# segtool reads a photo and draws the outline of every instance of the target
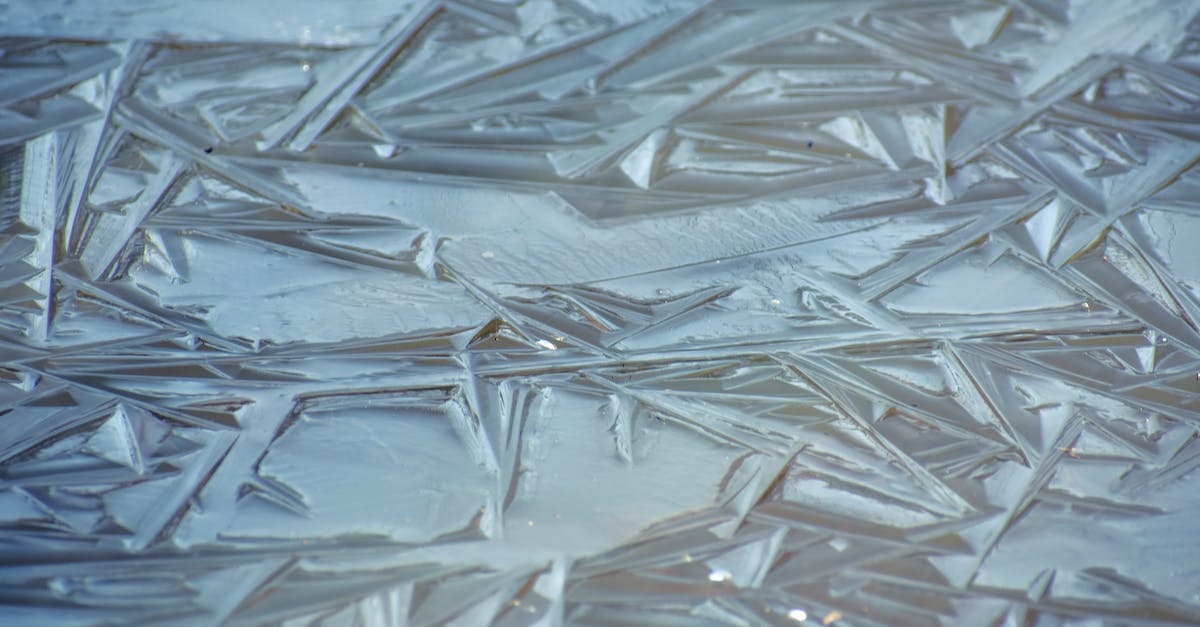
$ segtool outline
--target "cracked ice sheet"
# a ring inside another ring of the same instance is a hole
[[[294,1],[284,13],[273,0],[220,0],[201,5],[173,0],[137,0],[118,9],[99,3],[77,3],[70,0],[11,0],[4,5],[7,15],[0,23],[0,34],[12,36],[52,36],[67,39],[226,41],[325,47],[361,46],[376,43],[386,24],[406,17],[435,2],[427,0],[406,0],[399,2],[372,0],[355,2],[351,5],[310,0]],[[581,4],[595,13],[621,23],[630,23],[664,13],[690,9],[700,4],[699,0],[671,0],[595,2],[584,0]],[[527,15],[534,17],[552,6],[550,2],[528,2]]]
[[[28,2],[17,0],[6,4],[7,17],[0,24],[0,34],[23,36],[52,36],[69,39],[135,39],[150,40],[239,41],[324,46],[344,46],[368,44],[377,40],[383,25],[412,11],[422,1],[390,2],[357,2],[353,6],[309,0],[292,3],[287,12],[280,12],[278,5],[268,1],[221,1],[200,5],[170,0],[140,0],[118,7],[97,3],[77,3],[66,0]]]

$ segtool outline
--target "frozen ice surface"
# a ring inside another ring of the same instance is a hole
[[[0,625],[13,625],[800,625],[1196,624],[1200,618],[1200,6],[1193,0],[1055,2],[1051,0],[804,1],[754,0],[130,1],[0,0]]]

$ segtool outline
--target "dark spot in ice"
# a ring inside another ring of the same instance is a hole
[[[211,154],[213,151],[213,147],[211,146],[204,148],[204,152],[207,154]]]
[[[811,149],[811,147],[812,149],[814,144],[812,140],[809,140],[807,143],[807,147]]]

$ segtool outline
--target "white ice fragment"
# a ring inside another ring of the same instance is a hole
[[[540,346],[548,350],[557,350],[557,346],[553,343],[548,340],[542,339],[535,342]]]
[[[838,117],[817,127],[848,145],[852,146],[885,165],[891,168],[897,168],[898,164],[894,162],[877,135],[858,113]],[[852,158],[852,153],[846,152],[846,158]]]
[[[787,613],[787,617],[791,620],[798,622],[802,622],[806,621],[808,616],[806,611],[802,609],[792,609]]]
[[[708,578],[710,581],[718,583],[730,581],[733,575],[728,570],[720,569],[714,569],[709,573]]]
[[[668,132],[664,129],[657,129],[651,133],[621,161],[620,168],[634,184],[643,189],[649,189],[654,180],[656,163],[661,156],[668,139]]]
[[[1011,10],[1006,7],[990,7],[982,10],[966,11],[949,19],[952,32],[966,48],[975,48],[990,42],[996,36]]]

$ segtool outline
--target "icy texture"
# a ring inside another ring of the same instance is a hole
[[[1090,1],[470,0],[359,3],[149,0],[129,3],[7,0],[1,3],[0,132],[0,623],[7,625],[686,625],[1184,623],[1200,622],[1200,3],[1187,0]]]

